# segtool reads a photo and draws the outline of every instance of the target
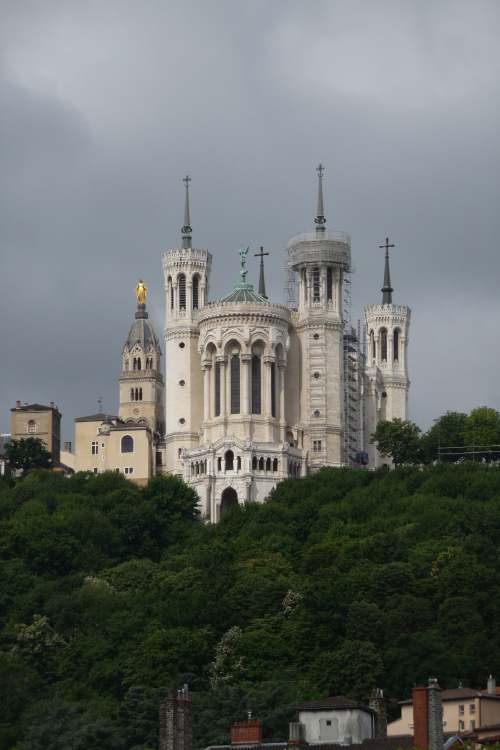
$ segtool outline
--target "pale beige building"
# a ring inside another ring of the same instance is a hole
[[[442,690],[443,718],[443,731],[447,734],[474,731],[480,727],[500,724],[500,697],[497,693],[494,681],[490,677],[488,689],[484,690],[476,690],[468,688],[461,688]],[[401,702],[401,718],[388,724],[387,731],[389,736],[413,734],[413,704],[411,699]]]
[[[61,414],[52,401],[49,406],[38,404],[23,404],[18,400],[15,407],[11,409],[11,438],[15,440],[30,438],[38,438],[43,442],[52,456],[53,463],[57,465],[60,461],[60,446]]]

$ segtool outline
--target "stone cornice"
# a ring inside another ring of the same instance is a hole
[[[165,341],[176,339],[186,338],[191,338],[195,339],[199,338],[199,331],[197,327],[179,327],[177,328],[171,328],[165,329],[164,333],[164,337]]]
[[[223,322],[227,325],[229,320],[233,319],[239,323],[265,322],[271,325],[278,322],[288,326],[290,319],[290,311],[286,306],[272,303],[268,304],[222,302],[210,302],[202,308],[199,313],[199,318],[200,326],[206,326],[208,322],[215,324]]]

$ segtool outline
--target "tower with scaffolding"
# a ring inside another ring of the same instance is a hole
[[[299,340],[301,391],[299,422],[305,448],[308,452],[308,466],[312,469],[327,465],[352,465],[356,463],[360,449],[360,426],[362,387],[362,359],[358,335],[351,322],[351,260],[350,237],[344,232],[327,230],[323,197],[323,168],[321,164],[318,168],[318,192],[315,231],[295,236],[288,242],[287,253],[285,298],[292,311],[294,326]]]

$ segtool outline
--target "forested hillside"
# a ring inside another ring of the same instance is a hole
[[[14,484],[0,483],[0,750],[81,750],[139,750],[156,747],[157,702],[166,689],[188,682],[194,694],[194,718],[197,747],[226,739],[231,720],[245,718],[247,708],[264,720],[266,737],[282,738],[296,702],[337,692],[365,699],[371,687],[380,685],[392,700],[406,696],[413,683],[436,674],[443,686],[484,684],[488,672],[500,675],[500,469],[466,464],[380,473],[349,470],[324,470],[313,476],[280,484],[269,503],[231,512],[216,526],[205,526],[196,518],[195,495],[176,478],[159,478],[141,490],[118,475],[61,477],[48,471],[34,472]]]

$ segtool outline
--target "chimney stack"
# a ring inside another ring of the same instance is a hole
[[[21,408],[21,402],[20,400],[16,400],[16,408]]]
[[[260,720],[252,719],[247,719],[247,720],[234,723],[231,727],[231,745],[245,744],[243,745],[260,744],[262,741],[262,724]]]
[[[490,673],[487,683],[487,690],[488,694],[492,695],[496,695],[496,680]]]
[[[387,737],[387,725],[386,704],[382,689],[378,688],[374,688],[370,694],[369,703],[369,707],[375,712],[374,721],[374,731],[373,738],[381,739]]]
[[[187,684],[181,690],[173,691],[160,703],[159,716],[159,750],[192,750],[192,704]]]
[[[443,718],[441,689],[436,678],[429,678],[427,687],[415,687],[412,692],[413,716],[414,746],[426,750],[443,750]]]

